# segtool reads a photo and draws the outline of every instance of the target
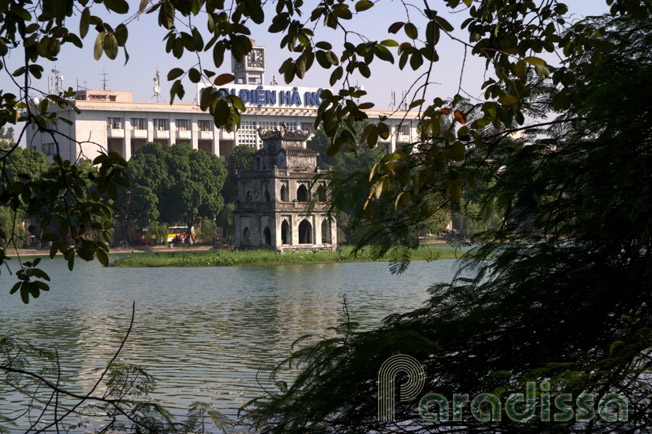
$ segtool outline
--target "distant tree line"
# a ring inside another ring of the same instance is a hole
[[[118,231],[121,237],[131,242],[137,242],[145,230],[148,239],[164,242],[167,237],[167,225],[179,225],[191,227],[196,226],[199,240],[210,242],[217,236],[216,218],[225,205],[222,194],[226,176],[226,170],[220,158],[192,148],[187,142],[169,146],[153,143],[148,143],[138,150],[130,160],[127,171],[132,183],[130,187],[122,189],[117,196],[115,204],[121,211],[118,220]]]

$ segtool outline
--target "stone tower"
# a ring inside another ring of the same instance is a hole
[[[237,248],[253,248],[264,247],[281,251],[293,249],[322,250],[334,250],[337,246],[336,222],[328,218],[323,194],[317,194],[318,191],[325,192],[327,188],[326,181],[318,181],[320,185],[312,186],[313,177],[320,172],[317,168],[317,152],[307,148],[306,141],[310,135],[310,132],[295,131],[282,127],[280,130],[257,131],[263,142],[263,147],[253,155],[253,170],[238,174],[238,197],[234,214],[235,226],[235,243]],[[313,194],[320,196],[309,214],[307,208],[312,188]]]

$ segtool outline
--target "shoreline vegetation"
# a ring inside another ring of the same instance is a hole
[[[218,250],[190,251],[170,251],[134,253],[121,256],[111,262],[110,266],[127,268],[136,267],[209,267],[232,266],[266,266],[337,263],[354,262],[387,262],[393,259],[391,253],[376,259],[372,248],[366,248],[359,252],[356,256],[352,256],[353,247],[343,246],[337,251],[332,252],[322,251],[302,251],[279,253],[268,249],[236,250],[222,249]],[[450,245],[429,245],[420,247],[412,252],[411,261],[446,259],[457,259],[463,256],[466,249]]]

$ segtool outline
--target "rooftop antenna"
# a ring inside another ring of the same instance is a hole
[[[108,91],[107,84],[109,81],[107,78],[108,74],[106,73],[104,69],[103,68],[103,73],[99,75],[103,76],[102,77],[102,88],[104,91]]]
[[[154,78],[153,79],[154,85],[153,90],[154,94],[151,99],[152,99],[156,98],[156,102],[159,102],[160,86],[160,72],[157,70]]]
[[[356,80],[356,85],[354,87],[355,91],[365,91],[364,85],[359,85],[357,81]],[[355,99],[358,101],[359,101],[359,97]]]
[[[61,94],[63,91],[63,80],[64,76],[60,75],[60,71],[56,68],[56,64],[55,66],[51,71],[54,75],[54,88],[51,88],[52,84],[50,80],[48,80],[49,84],[48,89],[49,93],[53,93]]]
[[[79,84],[79,80],[77,79],[76,79],[76,85],[77,91],[84,90],[88,90],[87,83],[86,81],[83,81],[83,86]]]
[[[390,101],[389,110],[394,110],[396,107],[396,92],[392,90],[390,92]]]

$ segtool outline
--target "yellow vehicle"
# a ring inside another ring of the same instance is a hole
[[[188,226],[170,226],[168,230],[167,241],[168,243],[175,242],[185,242],[187,237],[189,236]],[[194,226],[191,231],[192,236],[194,240]]]
[[[157,243],[157,238],[156,234],[152,234],[151,236],[146,234],[142,234],[141,237],[139,241],[141,244],[148,245],[152,244],[156,245]]]

